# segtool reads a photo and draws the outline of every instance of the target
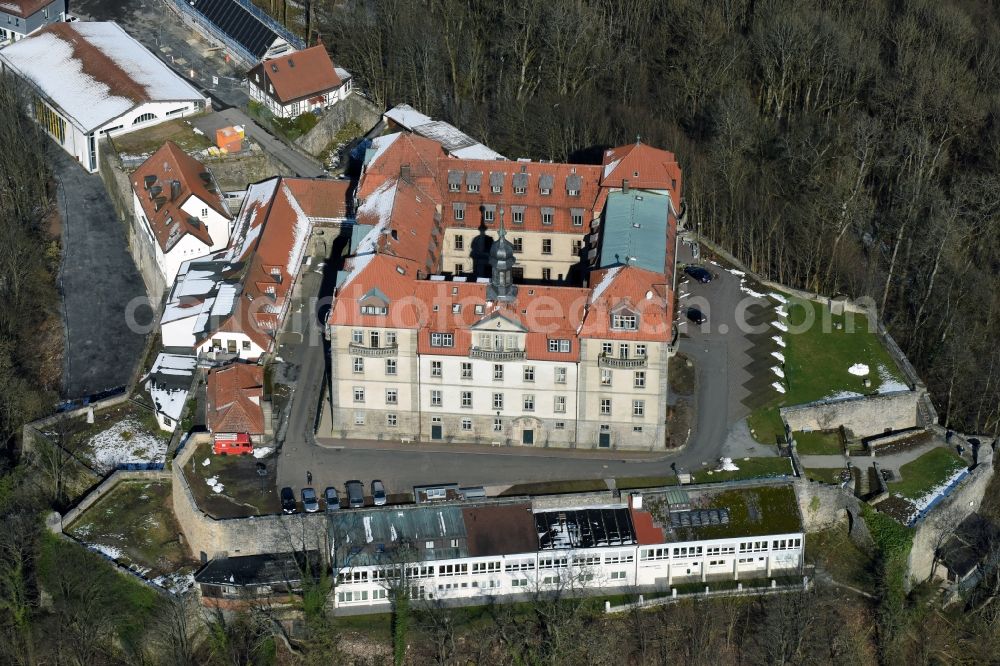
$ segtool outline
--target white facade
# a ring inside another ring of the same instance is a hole
[[[212,241],[212,245],[207,245],[191,233],[186,233],[169,251],[165,253],[153,234],[137,193],[133,191],[134,214],[146,232],[143,238],[145,242],[151,243],[157,266],[168,289],[173,283],[182,263],[188,260],[205,256],[228,245],[230,221],[210,205],[194,195],[190,196],[181,207],[181,211],[194,218],[198,218],[206,228]]]
[[[747,580],[799,574],[803,563],[804,535],[800,533],[681,542],[654,545],[614,546],[572,550],[548,550],[522,554],[421,562],[408,565],[407,581],[412,598],[462,600],[472,604],[489,602],[491,598],[559,590],[606,590],[611,592],[648,589],[667,590],[675,584],[731,580]],[[389,603],[384,566],[363,566],[340,569],[335,594],[335,607],[386,607]]]
[[[313,95],[307,98],[283,104],[270,95],[249,76],[248,81],[248,91],[250,99],[262,104],[274,115],[281,118],[294,118],[305,113],[328,108],[347,98],[353,88],[353,79],[349,78],[339,87],[319,95]],[[338,69],[338,73],[347,73]]]

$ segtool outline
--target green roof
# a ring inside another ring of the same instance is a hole
[[[667,248],[667,227],[670,208],[670,199],[668,195],[656,194],[645,191],[613,192],[608,197],[604,215],[603,229],[599,260],[601,268],[630,264],[659,273],[663,273]]]

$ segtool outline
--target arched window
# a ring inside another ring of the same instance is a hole
[[[135,125],[153,120],[154,120],[158,117],[152,113],[144,113],[133,120],[132,125]]]

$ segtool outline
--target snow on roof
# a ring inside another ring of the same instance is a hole
[[[607,270],[602,279],[592,291],[590,302],[595,303],[600,299],[603,293],[614,280],[617,275],[624,266],[616,266]]]
[[[220,287],[210,312],[211,316],[226,316],[232,313],[234,308],[236,297],[236,286],[232,284],[225,284]]]
[[[187,375],[191,376],[198,360],[192,356],[188,356],[160,353],[155,360],[151,370],[151,374],[156,374],[160,373],[180,376]]]
[[[264,220],[262,216],[258,215],[261,210],[272,197],[276,189],[279,179],[275,177],[249,186],[237,218],[238,227],[232,235],[228,257],[229,261],[239,261],[251,250],[262,229]]]
[[[34,34],[3,49],[0,59],[26,79],[85,131],[91,131],[121,116],[142,103],[160,101],[202,101],[205,97],[113,22],[75,22],[50,24]]]
[[[356,253],[361,254],[375,251],[375,244],[380,234],[384,233],[385,227],[390,221],[397,190],[397,180],[383,182],[357,209],[356,218],[363,219],[370,224],[369,216],[376,220],[374,227],[359,244]]]
[[[504,160],[507,158],[481,143],[477,143],[467,147],[452,151],[452,155],[460,159],[493,160]]]
[[[295,275],[301,262],[306,246],[306,242],[311,231],[311,226],[309,218],[291,192],[285,183],[282,184],[283,191],[296,217],[293,229],[293,243],[289,249],[287,269],[288,275]]]
[[[398,138],[402,136],[402,133],[395,133],[374,138],[371,142],[365,156],[365,164],[368,165],[376,162],[379,158]]]
[[[342,81],[346,81],[352,77],[349,71],[339,66],[335,66],[335,70],[338,76]]]
[[[164,353],[160,353],[156,358],[150,371],[147,386],[157,411],[172,419],[179,420],[184,406],[197,363],[197,359],[193,356],[188,356]]]
[[[385,117],[410,130],[418,125],[429,123],[433,121],[430,117],[418,111],[408,104],[400,104],[385,113]]]
[[[614,170],[620,162],[620,159],[616,159],[606,165],[605,165],[603,173],[603,178],[607,178]]]

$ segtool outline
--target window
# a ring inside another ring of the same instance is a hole
[[[547,267],[543,268],[541,272],[542,276],[542,280],[547,281],[551,280],[551,269]]]
[[[625,359],[629,358],[629,345],[624,343],[619,345],[619,358]]]
[[[370,339],[370,347],[374,349],[375,348],[379,348],[380,344],[380,335],[379,331],[371,331],[369,339]]]
[[[245,351],[250,351],[251,347],[251,343],[248,341],[243,341],[242,344],[242,349]]]
[[[571,349],[570,339],[550,339],[548,342],[548,348],[550,352],[569,353]],[[564,374],[566,369],[562,368],[556,370],[558,376],[558,370],[562,370]]]
[[[567,382],[567,371],[565,367],[555,367],[555,383],[564,384]]]
[[[461,367],[461,378],[471,380],[473,376],[472,362],[462,362]]]
[[[465,210],[464,205],[458,205],[456,204],[453,208],[454,219],[457,221],[464,221],[464,216]],[[460,247],[456,247],[456,249],[461,249]]]
[[[353,372],[357,374],[362,374],[364,371],[364,358],[360,357],[353,357]]]
[[[493,194],[498,194],[502,192],[502,185],[496,184],[491,186],[491,190]]]
[[[208,216],[208,208],[202,208],[201,211],[201,215],[200,217],[204,218]]]
[[[601,369],[601,386],[612,386],[612,379],[613,375],[611,369]]]
[[[388,308],[385,306],[372,306],[361,306],[360,310],[362,314],[369,315],[386,315]]]
[[[547,238],[542,238],[542,246],[541,253],[547,255],[552,253],[552,243],[551,239]]]
[[[394,405],[398,404],[398,389],[386,389],[386,404]]]
[[[637,330],[637,316],[633,314],[615,314],[612,318],[612,328],[618,330]]]
[[[553,220],[554,214],[552,209],[542,209],[542,225],[553,225]]]
[[[365,389],[362,387],[353,387],[353,396],[354,402],[359,403],[365,403]]]
[[[430,373],[432,377],[440,378],[442,375],[442,361],[431,361]]]
[[[478,193],[480,189],[480,186],[478,182],[467,182],[467,191],[471,193]]]
[[[464,237],[461,235],[456,235],[454,239],[454,248],[456,251],[460,251],[464,249]]]
[[[154,120],[158,117],[155,114],[146,112],[137,117],[133,120],[132,125],[135,125]]]
[[[637,344],[635,348],[636,356],[640,358],[646,357],[646,344]]]
[[[356,411],[354,414],[354,425],[360,426],[365,424],[365,413],[362,411]]]
[[[566,413],[566,397],[561,395],[555,395],[554,398],[554,411],[557,413]]]
[[[504,405],[504,393],[493,393],[493,398],[492,402],[494,410],[502,410]]]
[[[504,378],[504,366],[501,364],[494,364],[493,369],[493,377],[494,381],[502,381]]]
[[[580,192],[578,189],[568,189],[567,192],[569,196],[579,196]]]
[[[454,347],[454,336],[450,333],[431,333],[431,347]]]
[[[397,335],[395,331],[387,331],[386,334],[386,344],[388,347],[392,347],[396,346],[397,342]]]
[[[493,208],[484,208],[483,213],[483,218],[484,222],[488,223],[492,223],[494,221],[495,211]]]
[[[461,307],[462,307],[460,303],[454,303],[456,304],[452,304],[452,309],[451,307],[452,314],[460,314],[461,312]]]
[[[442,392],[439,390],[431,390],[430,397],[430,405],[436,407],[442,406]]]
[[[524,212],[522,208],[514,208],[512,211],[512,220],[514,224],[523,224]]]
[[[534,366],[525,366],[523,369],[523,381],[528,382],[534,382],[535,378],[535,370]]]
[[[501,418],[495,418],[493,424],[493,432],[503,432],[503,423]]]
[[[626,576],[626,571],[613,571],[610,575],[610,580],[625,580]]]
[[[600,413],[603,415],[611,415],[611,399],[607,398],[602,398],[600,401]]]
[[[385,371],[386,375],[395,376],[397,373],[397,363],[395,359],[386,359],[385,366]]]
[[[386,413],[386,425],[389,427],[397,427],[398,421],[396,413]]]
[[[583,215],[582,211],[574,210],[572,213],[572,226],[583,226]]]
[[[525,194],[526,190],[526,187],[522,184],[516,184],[513,189],[515,194],[521,195]]]
[[[359,345],[363,343],[363,331],[356,329],[352,331],[352,342]]]
[[[471,408],[473,403],[473,395],[471,391],[461,391],[461,407],[466,408]]]
[[[645,388],[646,380],[645,371],[636,371],[634,374],[634,388]]]
[[[461,421],[461,429],[464,431],[472,431],[472,420],[469,418],[463,418]]]
[[[565,422],[561,421],[557,421],[554,425],[554,429],[557,430],[564,430],[565,428]]]
[[[535,405],[535,399],[534,395],[528,394],[523,395],[523,411],[529,412],[534,411]]]
[[[460,187],[460,183],[457,181],[452,181],[450,182],[449,183],[449,192],[458,192]]]
[[[607,356],[611,356],[613,353],[613,344],[610,342],[602,342],[602,355]]]
[[[637,416],[639,417],[644,416],[645,410],[645,400],[632,400],[632,406],[633,416]]]
[[[513,247],[515,253],[523,253],[523,239],[519,237],[515,237],[513,240]]]

